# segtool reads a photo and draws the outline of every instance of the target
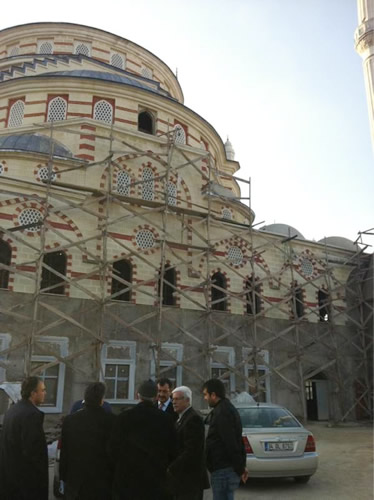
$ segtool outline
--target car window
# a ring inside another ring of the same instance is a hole
[[[255,407],[251,408],[237,408],[242,422],[242,427],[263,428],[269,428],[273,427],[277,428],[282,427],[299,427],[301,426],[291,413],[282,408],[270,408]]]

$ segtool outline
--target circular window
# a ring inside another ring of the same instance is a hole
[[[154,236],[151,230],[140,230],[136,235],[135,239],[138,246],[143,249],[150,248],[154,247],[155,241]]]
[[[237,246],[234,246],[229,248],[227,253],[227,257],[230,262],[231,263],[235,265],[239,265],[242,263],[243,259],[243,253],[241,249]]]
[[[30,208],[31,209],[26,209],[21,212],[18,218],[20,226],[25,226],[31,224],[36,223],[42,220],[43,217],[41,212],[40,211],[36,209]],[[24,228],[28,231],[33,232],[37,232],[41,226],[37,225],[39,226],[35,226]]]
[[[53,170],[50,172],[48,167],[44,166],[45,167],[40,167],[38,171],[38,175],[40,179],[40,180],[48,182],[50,180],[52,183],[56,178],[56,172],[53,171]]]
[[[304,275],[309,276],[313,274],[314,268],[312,262],[308,259],[305,258],[301,260],[300,267]]]

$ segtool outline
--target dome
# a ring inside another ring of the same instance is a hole
[[[318,241],[320,243],[337,247],[344,249],[353,251],[357,251],[358,247],[358,245],[352,241],[344,237],[334,236],[329,236],[331,237],[326,237]]]
[[[234,160],[235,158],[235,152],[233,148],[232,144],[229,140],[229,138],[228,137],[225,143],[225,148],[226,156],[228,160]]]
[[[301,232],[299,231],[295,228],[286,224],[276,223],[268,225],[263,226],[258,230],[265,232],[272,233],[285,236],[286,237],[295,237],[295,236],[299,239],[305,239]]]
[[[38,134],[21,134],[17,135],[10,135],[0,136],[0,150],[17,151],[26,151],[39,153],[50,154],[51,148],[53,143],[53,156],[56,156],[68,158],[73,158],[73,154],[68,148],[58,141],[51,139],[47,136]]]

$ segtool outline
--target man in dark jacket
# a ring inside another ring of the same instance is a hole
[[[85,392],[85,405],[82,409],[66,417],[63,422],[61,440],[60,471],[60,479],[65,483],[65,499],[70,500],[111,500],[111,489],[113,477],[113,465],[109,457],[107,450],[109,438],[113,427],[114,415],[105,411],[102,406],[105,393],[105,385],[100,382],[89,384]]]
[[[167,414],[158,410],[155,404],[157,393],[157,385],[152,380],[141,383],[138,392],[140,402],[136,406],[121,413],[117,418],[110,442],[110,452],[115,462],[114,495],[115,500],[164,500],[166,493],[166,471],[170,463],[175,457],[175,448],[176,434],[173,421]]]
[[[44,382],[37,377],[28,377],[23,382],[21,388],[22,399],[14,405],[6,412],[3,423],[0,446],[0,499],[5,500],[48,500],[48,452],[43,427],[44,414],[36,407],[44,402],[46,391]]]
[[[203,392],[204,398],[213,409],[207,418],[209,429],[206,441],[206,449],[207,465],[208,469],[211,473],[211,480],[213,495],[213,500],[233,500],[234,496],[234,490],[239,487],[240,479],[245,483],[249,475],[246,469],[246,456],[244,444],[242,438],[242,426],[239,414],[236,409],[225,396],[225,388],[223,383],[217,379],[211,379],[203,384]]]
[[[179,416],[175,412],[173,407],[171,395],[172,393],[172,384],[169,378],[160,378],[157,382],[157,387],[158,391],[157,396],[157,407],[171,416],[175,422]]]
[[[168,470],[171,484],[175,494],[174,500],[201,500],[203,497],[203,490],[209,488],[209,483],[205,463],[205,452],[204,448],[205,430],[203,420],[191,406],[192,400],[192,394],[190,389],[185,386],[180,386],[173,390],[172,397],[174,409],[178,416],[176,424],[177,434],[177,457],[170,465]]]

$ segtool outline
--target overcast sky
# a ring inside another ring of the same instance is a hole
[[[186,2],[171,0],[107,0],[103,3],[66,0],[60,3],[41,0],[19,0],[14,7],[1,11],[0,29],[30,22],[46,21],[79,23],[106,30],[138,43],[158,56],[174,71],[178,68],[178,75],[185,97],[185,104],[211,123],[224,141],[229,136],[241,166],[239,177],[251,178],[252,208],[256,214],[256,222],[286,223],[297,228],[306,238],[319,240],[325,236],[343,236],[355,241],[358,232],[374,227],[374,160],[370,134],[361,58],[354,50],[353,36],[357,25],[357,0],[190,0]]]

